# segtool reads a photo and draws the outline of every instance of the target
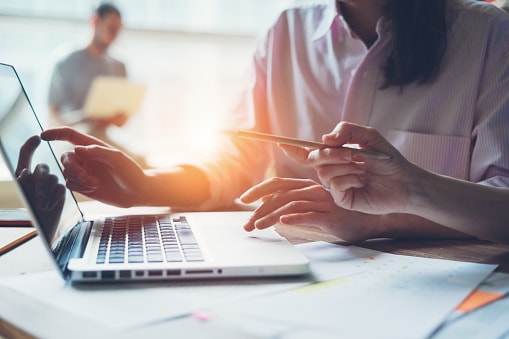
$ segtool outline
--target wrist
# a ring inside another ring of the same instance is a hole
[[[436,197],[437,188],[435,179],[436,175],[416,165],[412,164],[409,173],[407,182],[408,194],[408,200],[403,213],[413,214],[419,216],[425,216],[430,207],[433,202],[433,197]]]
[[[144,170],[144,181],[141,188],[139,197],[141,198],[141,205],[152,206],[169,206],[161,201],[162,192],[160,192],[165,190],[162,186],[162,180],[157,172],[152,170]]]
[[[143,188],[143,195],[150,206],[181,207],[194,207],[199,205],[210,197],[209,185],[208,180],[203,172],[194,166],[182,165],[171,168],[160,170],[144,170],[145,178]]]

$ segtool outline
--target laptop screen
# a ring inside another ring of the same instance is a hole
[[[65,188],[65,180],[59,162],[55,156],[48,142],[40,140],[39,136],[42,130],[41,125],[37,117],[14,68],[10,65],[0,64],[0,144],[6,164],[22,192],[25,200],[37,222],[39,231],[49,245],[55,257],[56,253],[56,248],[61,237],[82,219],[82,214],[70,190]],[[70,147],[64,142],[55,144],[55,146]]]

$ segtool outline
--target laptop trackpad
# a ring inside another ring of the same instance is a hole
[[[252,232],[247,232],[240,226],[229,226],[225,225],[221,226],[213,225],[215,226],[205,227],[200,230],[205,240],[205,250],[212,260],[233,265],[275,265],[295,261],[297,250],[284,238],[283,238],[272,228],[264,230],[256,230]]]

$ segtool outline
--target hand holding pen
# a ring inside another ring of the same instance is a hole
[[[351,210],[373,214],[400,212],[408,199],[406,186],[408,173],[411,164],[373,128],[342,122],[332,132],[323,136],[323,143],[312,142],[242,131],[238,132],[239,137],[248,138],[272,142],[277,142],[286,155],[301,164],[313,167],[316,171],[321,183],[331,194],[338,206]],[[349,144],[359,144],[361,148],[344,147]]]

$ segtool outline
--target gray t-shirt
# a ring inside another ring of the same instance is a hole
[[[100,58],[92,57],[84,48],[73,52],[60,61],[55,65],[51,79],[48,100],[49,104],[58,108],[62,115],[64,114],[82,109],[89,89],[94,78],[101,75],[108,76],[112,76],[127,77],[126,68],[123,63],[107,55]]]

